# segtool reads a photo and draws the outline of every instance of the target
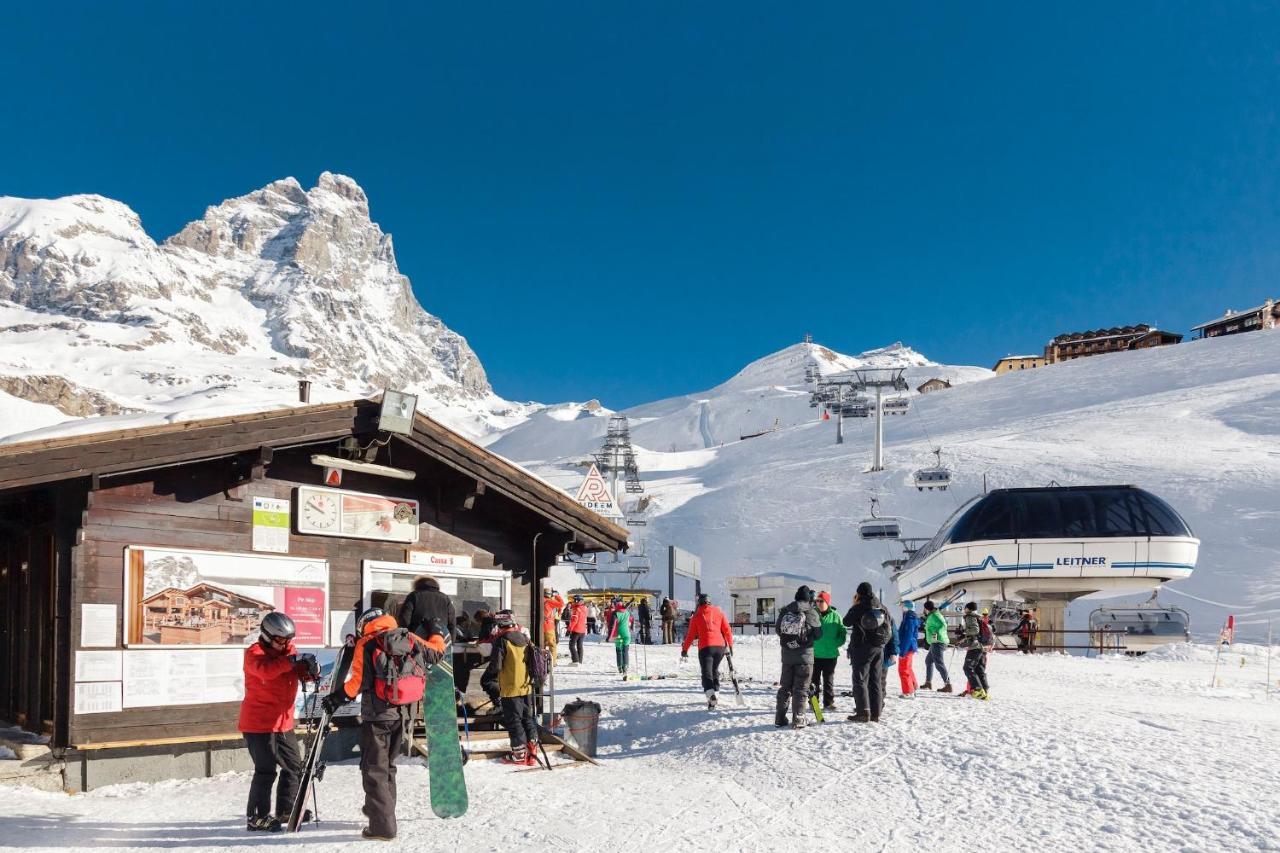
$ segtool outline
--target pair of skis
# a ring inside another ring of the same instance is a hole
[[[451,649],[450,643],[439,663],[429,668],[423,703],[423,717],[427,740],[427,761],[429,777],[431,807],[434,814],[441,818],[459,817],[467,812],[469,801],[463,771],[464,759],[458,733]],[[320,755],[331,724],[331,714],[322,708],[317,724],[310,736],[297,795],[287,825],[288,832],[297,832],[300,828],[308,795],[315,799],[314,783],[323,776],[324,765]],[[342,689],[351,667],[356,638],[350,635],[340,651],[333,667],[329,693],[335,694]]]

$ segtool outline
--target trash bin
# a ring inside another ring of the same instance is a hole
[[[590,757],[595,757],[597,753],[597,745],[598,723],[602,708],[598,703],[578,699],[564,707],[563,716],[565,727],[565,742]]]

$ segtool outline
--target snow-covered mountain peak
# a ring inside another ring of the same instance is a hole
[[[325,171],[310,190],[288,177],[208,208],[202,218],[158,245],[147,235],[137,214],[119,202],[90,194],[51,200],[0,199],[0,345],[0,389],[33,402],[53,404],[63,415],[150,410],[177,391],[189,404],[251,385],[272,398],[292,399],[297,377],[348,396],[394,386],[418,392],[424,409],[471,435],[508,425],[529,409],[495,397],[479,360],[464,339],[422,308],[396,263],[391,238],[371,219],[368,196],[352,178]],[[46,358],[27,358],[37,348],[68,354],[67,365],[52,366]],[[67,393],[78,395],[79,404],[67,406]],[[43,365],[38,383],[31,377],[37,365]]]

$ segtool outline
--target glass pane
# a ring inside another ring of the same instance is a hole
[[[1086,492],[1061,492],[1059,496],[1058,504],[1062,534],[1063,537],[1084,538],[1096,536],[1096,526],[1094,514],[1094,503]]]
[[[1098,536],[1115,537],[1146,536],[1146,526],[1139,513],[1135,518],[1136,501],[1133,500],[1133,491],[1126,489],[1096,490],[1093,494],[1098,525]]]
[[[1164,501],[1151,493],[1142,492],[1137,495],[1140,504],[1145,510],[1145,516],[1149,525],[1150,535],[1155,536],[1192,536],[1193,534],[1183,518]]]
[[[958,530],[952,541],[959,542],[1013,538],[1013,506],[1008,495],[995,493],[989,496],[976,507],[972,515],[963,520],[960,526],[966,529]]]
[[[1016,495],[1022,509],[1022,518],[1018,528],[1019,537],[1036,538],[1056,538],[1061,536],[1062,524],[1059,514],[1057,494],[1052,492],[1033,492]]]

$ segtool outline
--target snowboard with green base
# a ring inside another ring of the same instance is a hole
[[[449,645],[440,663],[431,667],[428,673],[423,704],[423,713],[427,744],[427,762],[429,775],[431,807],[434,814],[441,818],[461,817],[468,810],[468,795],[463,770],[463,759],[458,731],[455,686],[452,665],[452,649]]]

